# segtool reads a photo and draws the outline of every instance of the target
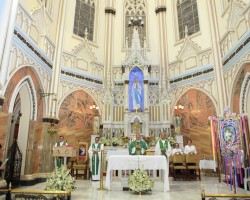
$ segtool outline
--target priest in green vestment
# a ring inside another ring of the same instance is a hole
[[[64,146],[68,145],[67,141],[64,140],[64,136],[60,135],[62,136],[59,136],[59,141],[55,143],[54,147]],[[61,164],[65,164],[63,163],[66,162],[66,158],[64,161],[64,157],[56,157],[55,163],[56,161],[55,165],[59,168],[63,165]]]
[[[171,154],[171,146],[169,142],[166,138],[166,133],[164,132],[162,132],[160,136],[161,139],[158,141],[155,147],[155,153],[159,155],[164,155],[168,160],[168,158]]]
[[[131,143],[129,146],[129,155],[144,155],[145,151],[146,149],[147,151],[148,147],[145,141],[141,140],[141,136],[138,132],[136,135],[136,140],[132,142]]]
[[[101,155],[100,156],[101,144],[99,142],[99,137],[95,137],[95,143],[94,143],[91,145],[90,146],[89,150],[88,150],[90,158],[90,168],[92,177],[92,181],[99,181],[100,179],[100,173]]]

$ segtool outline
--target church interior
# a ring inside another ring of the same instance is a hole
[[[222,156],[214,148],[216,143],[213,130],[212,119],[223,121],[226,110],[239,116],[239,132],[247,139],[241,140],[244,157],[245,167],[250,167],[249,142],[249,133],[250,121],[247,117],[250,112],[250,0],[70,0],[0,0],[0,145],[0,161],[10,163],[10,155],[15,143],[18,153],[13,158],[18,164],[19,182],[21,186],[30,190],[44,187],[44,181],[55,168],[53,148],[61,135],[71,147],[83,147],[87,152],[96,135],[108,142],[104,148],[105,155],[110,150],[127,151],[127,144],[112,145],[113,138],[133,140],[138,132],[145,139],[154,141],[163,132],[180,144],[182,149],[190,138],[197,151],[197,162],[203,159],[212,160]],[[171,170],[169,169],[170,189],[167,193],[162,192],[162,182],[156,182],[151,195],[142,197],[162,199],[179,198],[184,195],[193,200],[201,198],[201,183],[212,193],[233,193],[229,186],[220,181],[214,172],[207,176],[202,172],[200,181],[175,181],[171,179]],[[133,198],[133,194],[122,191],[119,180],[114,179],[111,192],[97,192],[99,182],[91,182],[88,175],[87,179],[76,179],[77,190],[72,192],[72,199],[113,199],[122,192],[125,198]],[[6,187],[6,169],[1,168],[0,188]],[[248,193],[243,189],[237,189],[239,193]],[[154,142],[148,146],[154,149]],[[90,159],[86,153],[86,163]],[[0,194],[0,199],[5,197]]]

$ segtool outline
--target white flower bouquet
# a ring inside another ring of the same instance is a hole
[[[129,176],[128,183],[129,188],[133,191],[138,192],[145,192],[149,191],[153,188],[154,184],[153,180],[149,177],[146,171],[142,169],[137,169],[139,170],[135,170],[132,175]]]
[[[119,139],[115,137],[113,137],[112,136],[111,141],[114,146],[120,145],[120,143],[121,143]]]
[[[51,177],[46,179],[46,186],[45,190],[56,191],[66,191],[71,190],[71,191],[75,189],[76,188],[74,185],[74,178],[71,176],[70,171],[70,170],[66,168],[68,167],[62,166],[60,168],[56,167],[54,171],[51,173]]]
[[[176,139],[172,137],[169,136],[167,139],[169,142],[172,148],[173,146],[174,148],[175,142],[176,144]]]

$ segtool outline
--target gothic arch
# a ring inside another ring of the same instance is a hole
[[[100,102],[96,100],[96,98],[90,93],[86,90],[80,89],[74,89],[76,90],[72,90],[65,94],[64,95],[60,100],[58,103],[58,108],[57,113],[59,113],[60,109],[61,106],[64,100],[71,94],[75,92],[80,91],[87,93],[94,101],[99,108],[99,115],[101,115]]]
[[[242,84],[247,73],[248,72],[250,72],[250,61],[248,60],[246,61],[244,61],[238,64],[238,66],[237,70],[233,73],[234,75],[232,79],[232,81],[229,87],[230,88],[229,97],[229,102],[228,102],[233,112],[237,113],[237,114],[242,112],[242,108],[240,108],[241,103],[239,103],[245,100],[243,99],[241,99],[243,94],[241,93],[244,86]]]
[[[45,103],[44,99],[40,98],[39,93],[40,92],[44,91],[41,83],[40,78],[34,69],[34,68],[26,66],[26,67],[19,68],[19,69],[15,71],[10,78],[5,90],[5,102],[3,105],[3,111],[6,112],[13,112],[9,109],[11,109],[10,104],[13,105],[13,95],[17,94],[18,92],[18,86],[22,84],[23,81],[27,81],[28,84],[30,89],[30,93],[32,97],[33,110],[38,110],[37,111],[33,111],[37,113],[33,113],[33,120],[40,120],[42,117],[44,113],[44,107]]]
[[[214,97],[206,91],[203,90],[199,88],[193,87],[189,87],[187,88],[176,98],[175,99],[174,105],[173,103],[172,106],[171,110],[172,116],[174,116],[175,108],[174,106],[176,105],[182,96],[190,90],[196,90],[204,93],[209,97],[213,104],[216,110],[216,113],[218,113],[218,106]]]
[[[93,105],[98,106],[96,102],[92,96],[87,92],[81,89],[71,91],[65,95],[60,103],[58,114],[59,121],[58,126],[58,132],[63,135],[67,136],[66,140],[70,143],[68,144],[77,145],[79,141],[86,141],[90,142],[91,136],[94,130],[94,119],[96,116],[100,116],[100,109],[92,108],[89,107]]]

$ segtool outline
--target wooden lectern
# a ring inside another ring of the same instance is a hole
[[[67,157],[74,157],[78,156],[76,154],[76,148],[70,145],[66,145],[68,146],[58,146],[53,148],[53,156],[57,158],[59,157],[63,157],[64,159],[64,165],[66,165]],[[56,163],[55,161],[55,165],[56,167]]]

